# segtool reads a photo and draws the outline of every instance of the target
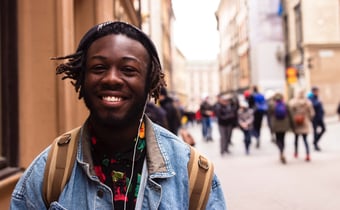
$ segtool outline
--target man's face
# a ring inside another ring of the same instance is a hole
[[[146,90],[147,67],[150,60],[148,53],[142,44],[124,35],[117,35],[111,34],[98,39],[92,43],[88,50],[86,60],[86,69],[83,89],[84,91],[84,100],[91,113],[91,119],[100,124],[111,126],[123,126],[136,121],[141,117],[146,99],[147,95]]]

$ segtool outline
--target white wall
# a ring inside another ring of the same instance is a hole
[[[283,49],[284,45],[280,42],[276,42],[272,41],[273,42],[264,42],[257,45],[253,50],[255,51],[254,55],[256,56],[255,59],[257,60],[256,65],[257,72],[258,78],[258,85],[262,90],[271,89],[275,89],[284,90],[285,86],[285,72],[283,63],[284,62],[280,63],[277,58],[277,53],[278,49]]]
[[[281,51],[282,55],[284,50],[283,41],[282,21],[278,14],[279,0],[249,0],[249,31],[250,53],[250,63],[252,83],[255,85],[259,86],[260,90],[264,91],[267,89],[275,89],[284,90],[285,84],[284,63],[277,60],[277,53]]]

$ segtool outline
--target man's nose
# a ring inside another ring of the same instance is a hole
[[[103,83],[104,82],[112,84],[118,83],[122,83],[123,79],[122,81],[122,73],[115,67],[111,67],[105,74],[103,79]]]

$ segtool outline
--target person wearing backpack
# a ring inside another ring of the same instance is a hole
[[[89,210],[106,209],[124,210],[129,209],[139,209],[143,210],[156,209],[226,209],[221,185],[213,170],[213,164],[192,147],[171,132],[151,121],[145,113],[147,103],[152,97],[156,102],[159,98],[160,89],[166,85],[156,47],[148,36],[138,28],[128,23],[117,21],[110,21],[93,26],[83,37],[75,53],[68,56],[53,58],[57,60],[66,59],[65,63],[59,64],[56,69],[57,73],[63,75],[62,79],[71,79],[80,100],[84,97],[84,101],[89,111],[89,116],[81,126],[66,133],[58,138],[32,162],[18,182],[12,194],[10,210],[75,209],[85,209]]]
[[[302,136],[305,147],[306,153],[305,159],[306,161],[310,161],[311,160],[310,155],[310,150],[308,140],[307,138],[309,133],[311,132],[311,126],[312,128],[311,121],[312,119],[315,114],[312,104],[309,99],[305,96],[305,91],[302,89],[297,89],[295,92],[294,98],[293,98],[289,101],[289,105],[291,110],[293,125],[293,131],[295,135],[294,152],[294,157],[298,159],[298,142],[299,136]]]
[[[286,102],[285,102],[282,94],[281,93],[277,93],[273,96],[273,100],[269,102],[268,115],[270,119],[272,132],[275,134],[276,143],[278,147],[279,151],[279,155],[280,161],[284,164],[286,164],[286,160],[284,152],[285,148],[285,135],[287,131],[292,130],[292,123],[290,109]]]

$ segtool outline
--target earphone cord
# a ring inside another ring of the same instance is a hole
[[[136,141],[134,148],[133,155],[133,157],[131,169],[131,176],[126,190],[124,204],[124,210],[126,210],[127,198],[128,194],[132,181],[134,172],[135,162],[136,150],[139,139],[138,135]],[[139,135],[139,132],[138,133]]]
[[[137,147],[139,139],[140,130],[143,120],[143,118],[145,113],[147,102],[146,100],[146,103],[145,103],[142,115],[140,119],[136,140],[134,147],[133,154],[131,169],[131,176],[125,193],[124,204],[124,210],[126,210],[127,200],[129,189],[130,189],[133,177],[135,165],[135,159]]]

